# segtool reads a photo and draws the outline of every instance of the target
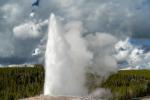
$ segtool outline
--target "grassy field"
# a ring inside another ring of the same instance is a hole
[[[103,84],[98,83],[94,84],[95,85],[89,83],[88,86],[88,87],[90,91],[94,91],[97,88],[101,87],[110,89],[113,94],[114,97],[112,98],[115,100],[129,100],[134,98],[141,97],[145,96],[150,95],[150,70],[125,70],[123,71],[119,71],[118,73],[111,75],[108,79],[103,82],[101,83]],[[99,77],[100,76],[96,76],[92,74],[88,74],[88,78],[89,78],[88,80],[95,82],[96,82],[96,81]]]
[[[44,68],[39,65],[34,65],[37,67],[31,68],[26,67],[22,68],[0,68],[0,100],[15,100],[20,98],[24,98],[34,96],[43,93],[44,75]],[[112,75],[106,80],[101,84],[96,81],[101,77],[91,74],[87,73],[87,80],[88,80],[86,85],[89,91],[90,92],[91,92],[100,87],[102,87],[107,88],[111,90],[114,96],[113,99],[116,100],[127,100],[132,98],[146,96],[146,95],[150,95],[150,70],[130,70],[126,71],[120,71],[117,73]]]
[[[44,75],[44,69],[41,67],[37,65],[37,66],[33,68],[29,67],[19,68],[0,68],[0,100],[16,100],[20,98],[24,98],[40,94],[43,92]]]

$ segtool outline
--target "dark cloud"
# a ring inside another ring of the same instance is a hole
[[[150,4],[149,0],[110,0],[62,0],[41,0],[41,2],[39,6],[36,11],[36,15],[34,20],[38,21],[35,25],[35,27],[38,23],[42,23],[38,20],[42,20],[48,19],[49,16],[51,12],[55,13],[58,17],[59,16],[63,23],[65,24],[71,21],[80,21],[83,25],[84,30],[86,30],[84,34],[88,34],[98,32],[104,32],[109,33],[118,37],[125,36],[130,36],[138,38],[150,38],[150,19],[149,21],[150,15]],[[32,0],[1,0],[0,3],[0,16],[1,14],[0,21],[0,48],[1,46],[0,52],[1,62],[3,61],[2,58],[6,59],[11,60],[13,55],[14,56],[16,57],[14,59],[24,58],[22,59],[32,58],[32,53],[46,33],[47,31],[47,27],[46,29],[45,25],[41,33],[44,34],[40,36],[35,38],[34,39],[30,37],[29,39],[27,38],[23,40],[20,38],[16,38],[13,31],[14,27],[33,21],[33,19],[29,17],[29,15],[32,9],[31,8]],[[19,61],[22,63],[26,62],[26,60],[21,60],[23,61]],[[32,60],[36,62],[34,56]],[[22,37],[25,35],[21,35]],[[25,31],[24,34],[26,33]],[[12,62],[13,63],[16,61]]]
[[[0,57],[0,63],[4,65],[11,64],[21,64],[27,61],[27,58],[23,58],[15,57]]]

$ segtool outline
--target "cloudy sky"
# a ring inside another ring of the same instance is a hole
[[[150,38],[150,19],[149,21],[150,15],[150,0],[40,0],[39,8],[35,8],[35,15],[34,19],[29,16],[32,10],[32,0],[1,0],[0,3],[0,64],[9,64],[32,63],[43,63],[43,58],[39,55],[35,55],[41,51],[37,48],[42,48],[44,52],[44,46],[46,42],[47,38],[47,24],[50,13],[54,13],[65,25],[69,22],[75,22],[73,21],[79,22],[82,26],[82,35],[90,34],[98,32],[103,32],[111,34],[117,38],[121,39],[125,37],[140,38]]]

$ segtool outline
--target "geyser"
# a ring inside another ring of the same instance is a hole
[[[86,94],[86,89],[84,89],[84,78],[82,77],[84,73],[76,68],[77,67],[73,66],[73,62],[71,57],[70,54],[70,46],[66,39],[65,38],[62,30],[61,29],[57,19],[54,14],[51,14],[49,21],[48,39],[47,42],[45,57],[45,78],[44,95],[50,95],[55,96],[66,95],[67,96],[71,95],[75,96],[84,95]]]
[[[112,47],[116,40],[116,38],[109,34],[105,33],[95,33],[95,35],[88,35],[84,36],[81,34],[85,31],[82,31],[83,27],[84,27],[81,22],[77,21],[73,22],[74,21],[71,21],[63,25],[63,28],[61,28],[61,22],[56,18],[54,14],[51,14],[49,21],[48,39],[47,42],[45,56],[45,78],[44,95],[57,96],[85,96],[89,95],[88,92],[87,88],[85,87],[86,81],[86,71],[92,72],[92,73],[100,75],[102,79],[106,79],[110,74],[110,73],[118,71],[117,70],[116,61],[114,57],[113,56],[113,51]],[[101,81],[101,78],[100,80],[97,81]]]

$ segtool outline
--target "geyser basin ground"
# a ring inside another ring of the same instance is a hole
[[[65,96],[46,96],[40,95],[42,96],[38,96],[25,99],[20,99],[23,100],[94,100],[94,99],[86,97],[79,97]]]

